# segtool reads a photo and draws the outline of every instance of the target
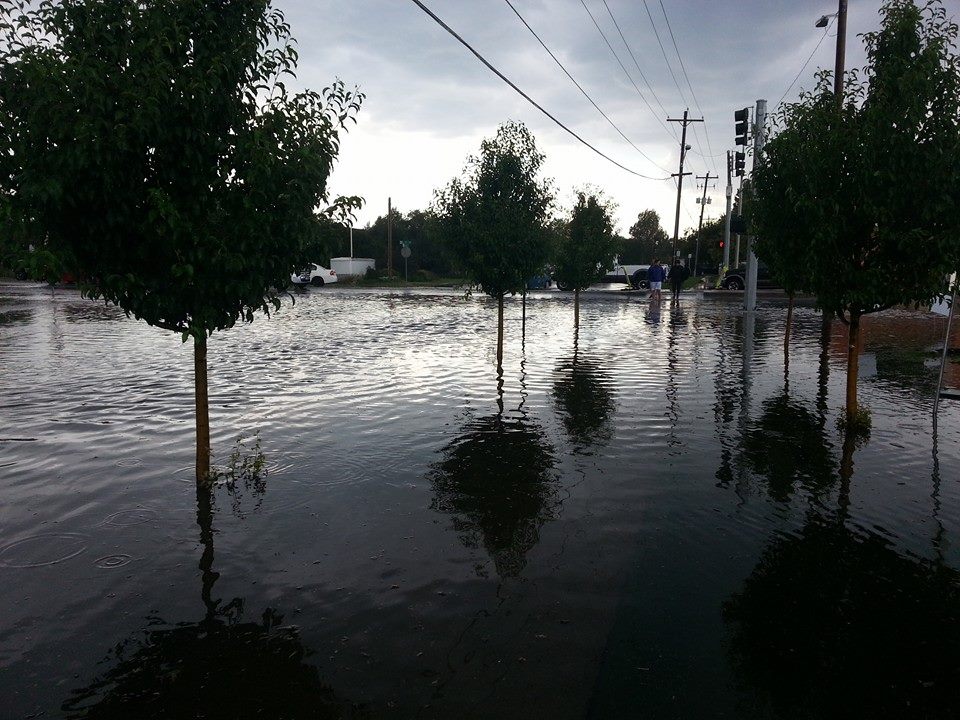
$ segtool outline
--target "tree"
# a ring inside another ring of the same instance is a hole
[[[447,237],[458,244],[458,255],[469,280],[485,293],[498,301],[498,330],[497,363],[502,364],[503,344],[503,299],[505,294],[523,292],[533,261],[546,246],[546,226],[553,203],[553,195],[549,181],[540,179],[539,174],[545,157],[537,150],[534,137],[522,123],[509,122],[500,126],[495,137],[483,140],[479,156],[469,158],[462,177],[454,179],[444,188],[436,192],[435,209]]]
[[[130,315],[194,341],[198,482],[209,475],[210,452],[207,392],[207,336],[277,308],[303,243],[315,222],[315,209],[329,205],[327,180],[339,149],[338,134],[359,109],[363,96],[336,81],[322,92],[290,92],[283,83],[296,67],[297,57],[284,16],[266,0],[183,0],[179,2],[78,0],[37,4],[19,0],[0,8],[0,194],[9,197],[13,215],[41,227],[50,248],[79,276],[85,295],[117,305]]]
[[[946,290],[946,275],[960,263],[960,220],[955,212],[960,198],[960,128],[960,63],[956,50],[958,29],[937,0],[919,7],[909,0],[888,0],[881,10],[881,30],[864,35],[868,61],[863,78],[849,81],[838,105],[829,76],[821,72],[816,88],[782,110],[777,119],[781,132],[765,146],[756,180],[757,230],[766,259],[782,266],[791,263],[801,271],[797,281],[814,292],[823,311],[837,313],[849,328],[845,423],[849,429],[869,422],[856,401],[861,316],[896,305],[926,303]],[[788,239],[778,260],[777,233],[797,218],[807,243],[807,252],[791,257],[797,246]]]
[[[579,323],[579,292],[603,277],[606,268],[611,264],[616,251],[612,222],[613,205],[600,194],[578,191],[567,232],[560,237],[554,256],[555,274],[559,288],[575,290],[574,313],[576,327]]]
[[[661,226],[661,221],[659,215],[656,211],[650,209],[639,212],[636,223],[629,229],[629,237],[620,250],[620,262],[626,264],[643,264],[648,263],[664,250],[669,239],[668,235]]]

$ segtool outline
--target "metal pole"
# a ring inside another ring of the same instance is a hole
[[[724,234],[724,248],[722,264],[724,270],[729,268],[730,258],[730,247],[732,195],[732,161],[731,154],[728,150],[727,155],[727,174],[726,197],[726,212]]]
[[[393,266],[392,257],[393,259],[392,244],[392,202],[390,197],[388,197],[388,207],[387,230],[387,268],[388,276],[392,275]]]
[[[350,255],[351,261],[354,256],[353,233],[352,224],[349,229],[350,247]]]
[[[756,308],[757,276],[757,258],[753,250],[753,237],[748,233],[746,242],[747,248],[747,262],[746,285],[744,297],[744,310],[752,313]],[[753,162],[755,167],[765,142],[765,119],[767,107],[767,101],[759,98],[756,103],[754,134],[754,157]]]
[[[934,403],[933,430],[935,434],[937,430],[938,413],[940,396],[942,390],[943,378],[948,355],[950,336],[957,298],[957,287],[960,282],[960,274],[955,274],[953,280],[953,285],[950,309],[948,315],[947,325],[941,362],[935,396]]]

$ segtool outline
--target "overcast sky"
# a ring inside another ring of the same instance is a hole
[[[706,121],[688,135],[687,170],[721,175],[706,217],[722,215],[724,207],[725,151],[733,148],[733,111],[764,97],[772,110],[813,52],[812,58],[785,99],[794,99],[801,87],[811,87],[817,67],[834,68],[836,24],[826,34],[813,26],[821,15],[836,12],[837,0],[662,0],[670,25],[669,29],[659,0],[606,0],[636,59],[631,58],[602,0],[510,0],[606,115],[649,159],[630,146],[575,87],[503,0],[422,0],[502,72],[561,121],[600,150],[638,173],[662,178],[677,170],[679,143],[668,130],[679,132],[679,124],[665,123],[666,115],[680,118],[685,108]],[[359,194],[368,201],[356,224],[362,225],[385,213],[388,195],[402,212],[429,206],[434,190],[461,172],[465,160],[504,120],[520,120],[530,127],[546,157],[546,175],[555,181],[562,209],[570,208],[573,188],[589,183],[603,189],[618,204],[617,229],[625,234],[639,212],[650,207],[659,212],[664,227],[672,236],[676,193],[674,181],[639,179],[595,155],[521,98],[410,0],[274,0],[285,12],[300,46],[299,83],[319,90],[336,76],[367,94],[357,125],[345,137],[330,189],[337,194]],[[863,66],[865,56],[858,34],[878,28],[880,0],[849,0],[847,68]],[[696,184],[690,176],[685,179],[679,230],[695,226],[698,216]],[[583,5],[591,12],[632,77],[626,76]],[[682,69],[670,35],[671,27],[683,65]],[[665,51],[666,60],[654,33],[654,23]]]

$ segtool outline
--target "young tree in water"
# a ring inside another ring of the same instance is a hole
[[[838,105],[828,76],[822,73],[815,89],[784,109],[779,118],[783,131],[766,146],[760,162],[756,197],[759,234],[768,235],[760,244],[766,260],[781,252],[780,266],[795,265],[800,281],[816,294],[819,305],[827,312],[836,312],[849,327],[846,423],[849,430],[869,421],[857,404],[857,381],[862,316],[900,304],[924,304],[946,289],[945,276],[960,263],[960,221],[956,212],[960,195],[960,127],[960,64],[956,49],[958,29],[936,0],[919,7],[909,0],[891,0],[882,7],[882,29],[864,36],[868,60],[863,79],[848,82]],[[807,252],[797,254],[797,244],[790,236],[782,246],[776,234],[795,219],[803,220],[799,227],[807,239]]]
[[[546,227],[554,197],[549,182],[539,177],[544,157],[537,149],[533,135],[522,123],[510,122],[501,125],[495,137],[483,140],[479,156],[469,158],[462,177],[454,179],[444,188],[436,192],[435,209],[447,237],[458,246],[453,250],[459,257],[468,279],[485,293],[498,301],[498,328],[497,361],[501,365],[503,350],[503,299],[505,294],[524,291],[531,270],[545,263]]]
[[[287,22],[268,0],[181,0],[177,2],[73,0],[35,5],[19,0],[0,9],[0,190],[11,199],[13,211],[41,227],[49,245],[81,279],[84,294],[119,306],[128,314],[194,342],[198,481],[208,477],[210,457],[207,387],[207,336],[241,321],[251,322],[255,312],[276,310],[305,240],[314,229],[316,209],[330,206],[326,184],[339,148],[339,133],[358,111],[363,96],[335,82],[322,92],[290,92],[285,85],[298,63]],[[351,199],[338,199],[333,208],[351,204]]]
[[[571,289],[575,292],[574,313],[575,326],[579,325],[579,292],[603,277],[606,268],[612,264],[616,251],[616,240],[614,236],[612,215],[613,209],[612,203],[601,195],[579,191],[566,232],[560,239],[555,251],[554,262],[558,285],[563,289]]]

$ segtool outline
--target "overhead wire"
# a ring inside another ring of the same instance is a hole
[[[558,119],[521,89],[488,61],[463,38],[432,11],[420,0],[412,0],[412,2],[465,47],[484,65],[525,99],[566,132],[595,153],[625,171],[640,178],[659,181],[670,179],[668,177],[654,177],[640,173],[618,162],[598,149]]]
[[[675,135],[661,118],[657,114],[636,83],[610,42],[605,33],[600,26],[595,17],[586,4],[584,0],[579,0],[609,49],[641,99],[663,128],[663,129],[675,139]]]
[[[504,0],[523,24],[530,32],[581,93],[607,121],[621,137],[648,161],[665,172],[669,172],[650,157],[631,140],[624,133],[599,106],[567,69],[520,13],[510,0]]]
[[[657,95],[652,85],[649,81],[641,68],[637,59],[620,26],[609,5],[606,0],[602,0],[607,12],[618,32],[624,45],[631,57],[640,75],[665,117],[670,115]]]
[[[691,83],[687,72],[674,34],[664,5],[662,0],[658,0],[679,62],[682,72],[695,104],[702,117],[705,116],[703,112]],[[706,123],[704,123],[704,129],[708,153],[712,155],[712,148]],[[699,144],[699,136],[694,125],[694,135]],[[716,172],[716,162],[711,162]]]
[[[775,107],[780,105],[786,96],[794,86],[827,36],[836,18],[834,17],[825,29],[820,39],[813,50],[807,58],[800,70],[777,102]]]

